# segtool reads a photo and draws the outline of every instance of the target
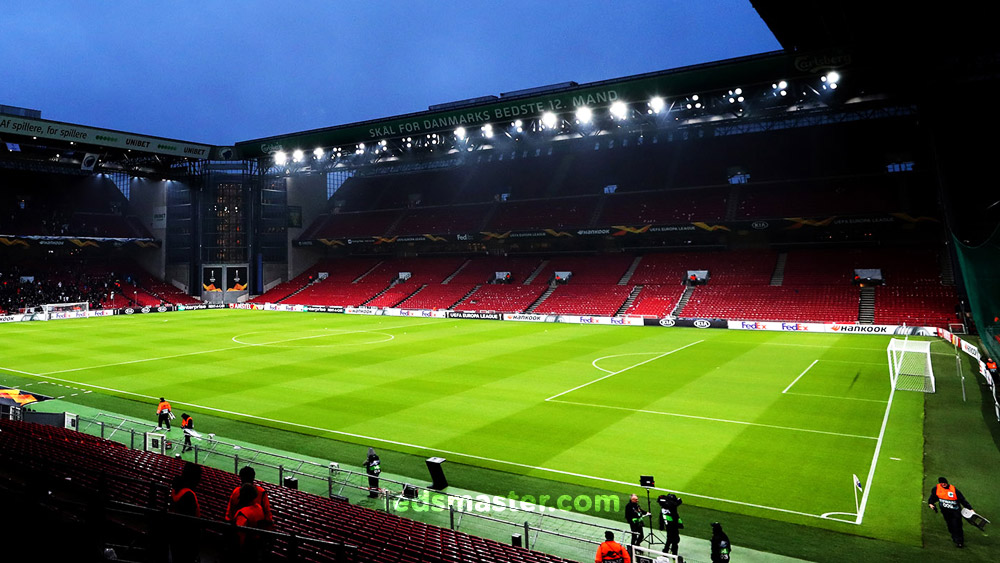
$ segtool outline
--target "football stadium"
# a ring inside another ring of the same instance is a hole
[[[922,43],[917,26],[894,11],[827,12],[820,5],[788,11],[781,2],[752,3],[783,47],[780,51],[581,84],[571,81],[438,104],[424,110],[216,146],[43,118],[41,111],[0,105],[0,490],[6,531],[17,558],[133,561],[591,562],[607,532],[638,561],[993,561],[999,545],[988,518],[1000,518],[1000,402],[994,384],[1000,354],[1000,198],[983,171],[994,150],[984,138],[999,120],[988,107],[1000,70],[994,44],[973,53]]]

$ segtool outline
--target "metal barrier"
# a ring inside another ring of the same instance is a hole
[[[608,529],[614,531],[619,542],[627,545],[632,534],[622,523],[610,528],[606,520],[548,506],[537,506],[489,495],[458,495],[383,477],[374,498],[368,487],[368,475],[362,471],[343,467],[335,462],[324,464],[256,449],[219,439],[212,433],[193,439],[193,462],[236,473],[244,466],[253,466],[258,480],[280,484],[329,498],[338,498],[412,519],[505,543],[520,543],[524,547],[575,560],[590,561]],[[124,444],[133,449],[145,449],[147,435],[159,436],[152,423],[101,413],[93,418],[79,416],[77,422],[77,430]],[[165,437],[160,452],[179,455],[183,441]]]

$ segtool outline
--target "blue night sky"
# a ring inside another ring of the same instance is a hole
[[[412,1],[348,2],[217,1],[179,2],[7,0],[0,16],[0,103],[36,109],[47,119],[224,146],[245,140],[425,110],[428,105],[569,81],[582,83],[778,50],[779,44],[747,0],[492,1]]]

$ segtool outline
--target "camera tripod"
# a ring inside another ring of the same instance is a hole
[[[650,493],[651,487],[644,487],[647,495],[647,515],[649,524],[648,529],[648,533],[644,535],[642,542],[646,542],[651,547],[653,547],[654,543],[663,544],[665,540],[658,537],[655,533],[652,523],[652,517]]]

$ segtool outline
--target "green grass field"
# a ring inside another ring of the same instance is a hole
[[[922,494],[923,393],[895,392],[891,405],[885,353],[887,337],[871,336],[598,326],[229,311],[206,311],[176,314],[0,325],[0,366],[3,372],[146,402],[152,419],[156,397],[167,396],[178,412],[186,410],[421,456],[436,454],[462,464],[621,493],[636,492],[639,475],[654,474],[658,488],[677,492],[689,505],[795,523],[919,546],[921,506],[909,500]],[[857,522],[852,474],[857,474],[865,488],[861,524]],[[514,492],[539,497],[542,491]]]

